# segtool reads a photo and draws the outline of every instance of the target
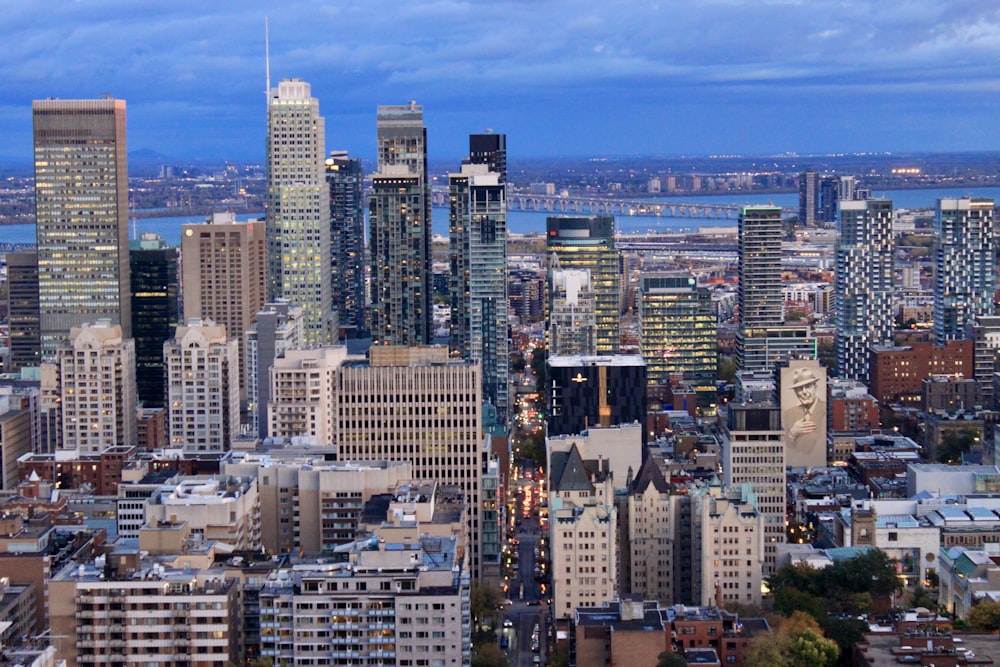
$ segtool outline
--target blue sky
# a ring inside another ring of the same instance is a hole
[[[5,33],[0,45],[0,157],[31,159],[31,99],[97,97],[106,92],[128,101],[129,150],[149,149],[180,158],[260,160],[263,156],[265,119],[264,18],[269,17],[272,86],[281,78],[298,77],[310,82],[327,122],[327,144],[367,158],[374,156],[376,105],[416,101],[424,106],[432,160],[463,156],[469,133],[491,128],[507,133],[511,157],[880,151],[996,150],[1000,144],[1000,4],[995,0],[612,0],[388,0],[241,2],[99,0],[35,3],[0,0]]]

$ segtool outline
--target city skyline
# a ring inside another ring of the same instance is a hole
[[[1000,14],[990,2],[974,0],[948,3],[917,2],[902,6],[861,2],[824,4],[703,2],[693,6],[551,2],[536,6],[515,2],[414,3],[402,6],[290,3],[280,9],[254,2],[238,11],[182,5],[155,8],[62,6],[44,17],[29,6],[10,8],[4,77],[0,77],[0,126],[8,140],[0,158],[30,158],[30,102],[40,98],[85,99],[107,92],[128,101],[130,148],[157,151],[169,157],[262,161],[266,129],[264,23],[269,18],[272,81],[295,76],[312,82],[315,96],[328,107],[328,146],[371,159],[376,105],[417,102],[426,108],[432,161],[463,157],[467,134],[492,128],[510,135],[512,152],[526,157],[794,152],[975,150],[1000,143],[1000,66]]]

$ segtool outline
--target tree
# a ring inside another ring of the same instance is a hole
[[[686,667],[688,664],[686,660],[680,655],[676,653],[668,651],[663,651],[658,656],[658,661],[656,667]]]
[[[971,628],[976,631],[992,631],[1000,629],[1000,604],[991,600],[983,599],[974,605],[969,611],[967,620]]]
[[[496,586],[488,583],[480,582],[472,582],[470,592],[470,611],[474,626],[478,626],[482,620],[488,617],[493,617],[496,609],[503,599],[500,589]]]
[[[910,607],[924,607],[928,609],[933,609],[937,608],[937,603],[928,590],[921,585],[917,585],[910,596]]]
[[[795,612],[779,626],[777,630],[762,634],[755,638],[745,656],[745,664],[749,667],[830,667],[835,664],[840,654],[840,650],[836,642],[825,638],[815,619],[803,612]]]
[[[477,647],[474,649],[471,662],[472,667],[509,667],[509,661],[507,656],[497,644],[491,642]]]
[[[732,356],[720,356],[718,364],[717,376],[719,380],[731,383],[735,381],[737,366],[736,359]]]
[[[937,448],[936,457],[938,462],[953,465],[961,463],[964,454],[968,453],[979,437],[975,429],[966,428],[959,430],[947,430],[942,433],[940,443]]]

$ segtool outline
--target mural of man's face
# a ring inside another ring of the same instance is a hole
[[[816,399],[816,382],[812,382],[795,388],[793,389],[799,401],[804,405],[808,406],[813,404]]]

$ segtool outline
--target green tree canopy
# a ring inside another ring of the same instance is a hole
[[[664,651],[659,654],[656,667],[687,667],[688,663],[681,655],[670,651]]]
[[[982,599],[969,610],[967,621],[972,629],[978,631],[994,631],[1000,629],[1000,603],[987,599]]]
[[[473,652],[471,663],[472,667],[509,667],[509,660],[507,656],[497,644],[492,642],[476,647]]]
[[[841,651],[835,641],[825,638],[815,619],[803,612],[795,612],[775,630],[759,635],[752,643],[745,657],[746,667],[831,667],[836,663]]]

